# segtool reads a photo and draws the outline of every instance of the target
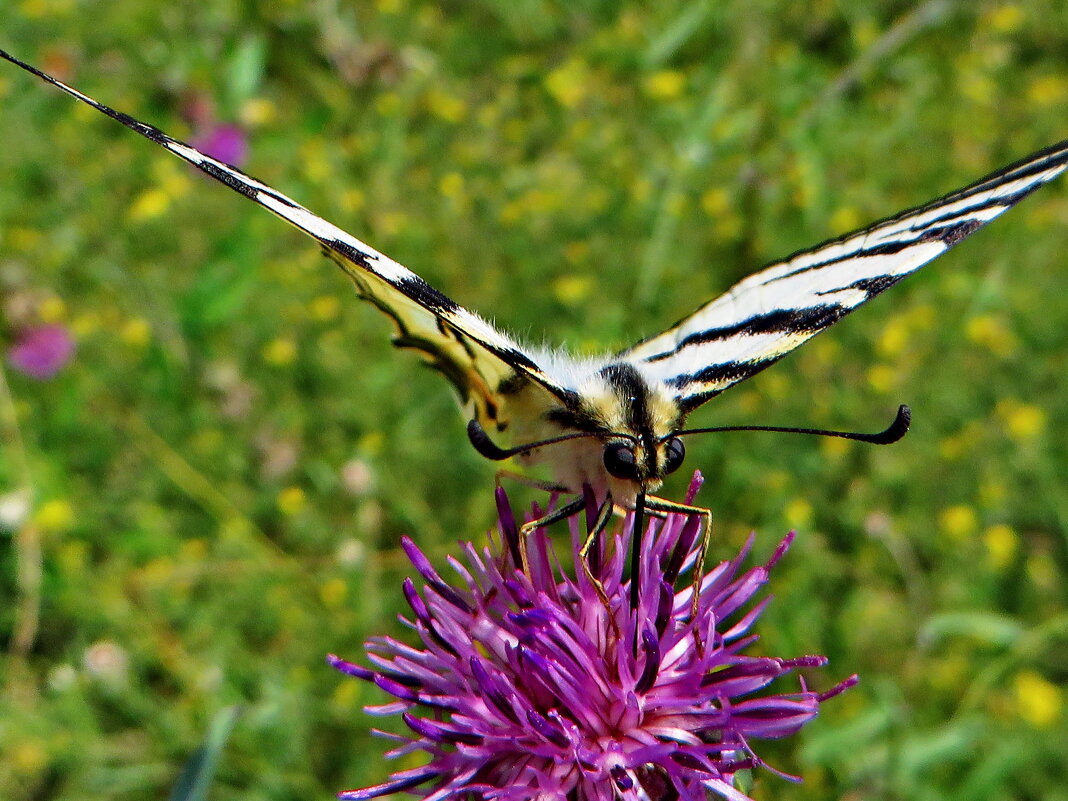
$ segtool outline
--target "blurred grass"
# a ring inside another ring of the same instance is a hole
[[[0,541],[0,628],[9,647],[0,661],[0,797],[7,799],[162,798],[222,708],[244,706],[209,794],[212,799],[310,799],[381,779],[387,771],[360,707],[380,696],[324,667],[326,651],[355,657],[368,634],[392,628],[405,568],[395,543],[407,531],[438,556],[491,524],[491,469],[470,450],[447,386],[388,345],[387,327],[298,233],[6,65],[0,73],[0,283],[7,329],[14,308],[70,326],[80,342],[76,362],[49,383],[7,372],[1,398],[0,494],[30,483],[30,521]],[[192,13],[154,3],[19,0],[7,11],[0,46],[67,79],[86,92],[184,138],[191,134],[189,108],[208,103],[217,119],[242,123],[252,147],[247,169],[415,270],[451,296],[523,335],[585,350],[617,347],[654,332],[768,260],[945,192],[1068,134],[1068,5],[1059,2],[661,2],[322,3],[205,4]],[[800,787],[758,775],[757,798],[1068,799],[1066,535],[1068,531],[1066,366],[1068,187],[1061,181],[773,369],[719,399],[693,420],[879,429],[902,401],[914,406],[914,433],[892,449],[737,433],[693,444],[689,463],[709,476],[702,499],[716,511],[719,556],[728,556],[752,527],[765,554],[790,526],[802,534],[780,571],[763,631],[768,652],[830,654],[829,683],[857,670],[863,678],[796,742],[772,750],[775,765],[807,777]]]

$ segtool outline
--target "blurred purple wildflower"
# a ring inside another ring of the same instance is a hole
[[[24,328],[17,334],[15,342],[8,351],[9,362],[16,370],[36,379],[43,380],[51,378],[65,366],[73,354],[75,347],[74,339],[66,328],[60,325],[50,324]]]
[[[235,166],[241,166],[246,159],[248,150],[247,140],[244,132],[240,127],[230,124],[212,124],[191,138],[190,144],[197,149],[221,162]]]
[[[516,570],[517,526],[502,490],[498,490],[499,528],[504,541],[501,554],[462,543],[464,561],[449,559],[460,586],[448,585],[409,538],[402,547],[426,584],[421,595],[410,578],[402,587],[415,619],[403,621],[419,634],[423,647],[415,648],[388,637],[372,638],[366,647],[372,670],[330,655],[328,662],[343,672],[375,684],[397,700],[368,710],[379,715],[401,714],[413,736],[377,733],[398,743],[391,758],[421,751],[431,756],[427,765],[397,772],[384,784],[339,794],[339,799],[367,799],[407,790],[432,801],[468,797],[509,801],[608,801],[612,799],[705,801],[710,790],[731,801],[748,800],[733,784],[735,772],[765,765],[752,750],[752,740],[790,736],[817,715],[819,704],[857,682],[854,676],[822,694],[808,690],[802,680],[798,692],[758,695],[777,678],[796,669],[825,665],[825,657],[776,658],[742,655],[758,638],[749,632],[771,598],[749,604],[793,539],[788,534],[767,563],[738,575],[753,539],[737,557],[707,572],[700,585],[697,624],[691,618],[692,586],[676,591],[673,585],[696,561],[698,518],[676,515],[650,523],[641,560],[640,602],[636,611],[630,609],[627,560],[630,518],[614,533],[605,532],[588,561],[608,596],[610,613],[581,569],[572,577],[563,570],[544,531],[538,530],[530,543],[531,579]],[[572,526],[572,556],[577,560],[582,539],[577,522]],[[596,519],[596,505],[588,498],[587,521]],[[696,474],[688,496],[691,500],[702,480]]]

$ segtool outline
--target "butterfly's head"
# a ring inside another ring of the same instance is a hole
[[[685,449],[680,438],[665,434],[664,438],[613,437],[604,443],[602,453],[603,468],[611,478],[626,485],[631,492],[624,493],[614,492],[615,497],[632,494],[638,490],[649,492],[657,490],[663,482],[664,477],[676,471],[684,463]]]
[[[617,363],[604,368],[597,375],[597,381],[587,388],[583,396],[587,416],[596,423],[604,433],[597,441],[600,451],[597,455],[598,466],[604,483],[616,499],[632,497],[638,492],[651,492],[659,488],[666,476],[676,471],[683,463],[685,451],[682,441],[672,434],[682,422],[680,410],[672,395],[660,384],[645,377],[636,366],[626,363]]]

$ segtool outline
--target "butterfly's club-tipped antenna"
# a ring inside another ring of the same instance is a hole
[[[785,427],[754,425],[728,426],[689,429],[673,432],[666,438],[697,434],[736,431],[758,431],[802,434],[842,438],[864,442],[871,444],[885,445],[897,442],[908,432],[911,424],[911,408],[903,403],[898,409],[895,419],[885,430],[872,434],[844,431],[794,427]]]

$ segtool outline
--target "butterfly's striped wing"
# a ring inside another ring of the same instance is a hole
[[[0,56],[32,73],[175,154],[198,169],[269,210],[315,239],[356,285],[359,295],[390,316],[398,330],[393,342],[400,347],[416,349],[456,386],[466,410],[488,429],[504,430],[508,422],[501,406],[501,388],[528,379],[565,403],[573,403],[574,393],[548,376],[515,341],[438,291],[413,272],[311,212],[283,194],[231,166],[210,157],[155,128],[100,103],[0,49]]]
[[[1068,140],[1036,153],[940,199],[791,256],[752,275],[663,332],[620,354],[621,358],[644,363],[646,370],[672,388],[683,412],[690,411],[732,385],[759,372],[854,309],[935,258],[1020,201],[1033,190],[1064,172],[1068,159]]]

